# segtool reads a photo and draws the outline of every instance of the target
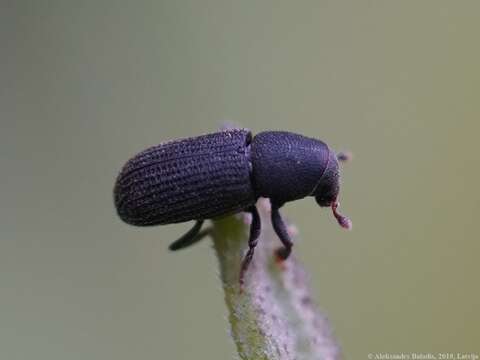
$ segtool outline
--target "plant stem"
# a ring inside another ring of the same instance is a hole
[[[259,200],[258,208],[262,221],[262,230],[253,260],[246,274],[244,288],[240,290],[239,281],[240,265],[247,246],[249,222],[245,216],[234,216],[215,221],[213,229],[214,246],[219,261],[221,276],[231,327],[231,333],[236,345],[240,358],[245,360],[337,360],[341,358],[339,347],[332,336],[330,326],[324,315],[319,312],[312,300],[306,272],[299,262],[292,256],[280,265],[273,255],[280,243],[270,224],[270,215],[267,200]]]

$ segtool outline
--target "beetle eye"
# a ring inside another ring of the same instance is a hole
[[[320,194],[320,195],[315,196],[315,199],[318,204],[322,207],[330,207],[335,200],[336,200],[337,194],[336,192],[328,191],[327,190],[329,189],[321,189]]]
[[[321,196],[316,196],[315,199],[319,206],[323,207],[327,207],[331,206],[332,200],[327,197],[323,195]]]

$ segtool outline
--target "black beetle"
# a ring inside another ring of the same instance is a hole
[[[290,132],[274,131],[262,132],[253,137],[250,131],[243,129],[233,129],[206,135],[167,142],[144,150],[128,161],[119,174],[114,189],[114,202],[120,218],[127,223],[138,226],[162,225],[196,220],[195,226],[182,237],[170,245],[170,250],[178,250],[199,241],[207,232],[200,230],[205,219],[211,219],[242,211],[250,212],[252,216],[248,251],[242,263],[239,282],[243,283],[243,276],[252,258],[261,227],[259,215],[255,205],[259,197],[269,198],[271,203],[271,218],[273,227],[284,246],[276,252],[279,259],[284,260],[290,255],[292,244],[279,210],[287,202],[313,195],[321,207],[330,206],[339,224],[346,229],[351,227],[350,220],[337,212],[339,187],[339,171],[338,160],[343,160],[345,156],[336,154],[321,141]]]

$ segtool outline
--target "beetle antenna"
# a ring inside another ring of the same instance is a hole
[[[348,162],[352,160],[353,156],[353,154],[349,151],[344,151],[346,152],[341,152],[337,153],[337,160],[341,162]]]
[[[335,217],[340,226],[348,230],[352,230],[352,224],[351,220],[347,217],[341,214],[337,211],[338,205],[339,207],[339,202],[335,200],[331,205],[332,210],[333,214]]]

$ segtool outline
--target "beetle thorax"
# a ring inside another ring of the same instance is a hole
[[[256,196],[270,198],[274,203],[281,204],[311,195],[322,177],[328,164],[330,151],[326,144],[318,140],[287,132],[262,132],[255,136],[251,144],[252,180]]]

